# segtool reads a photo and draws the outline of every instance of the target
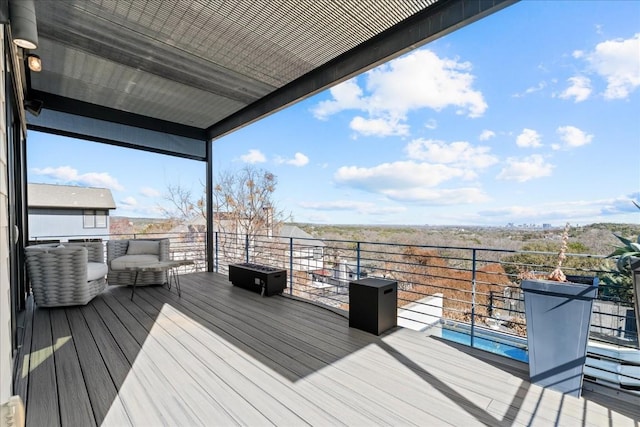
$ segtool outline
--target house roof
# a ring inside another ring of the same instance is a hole
[[[38,73],[27,72],[28,98],[43,101],[43,110],[39,117],[28,116],[29,126],[34,129],[85,137],[89,139],[197,158],[205,157],[204,141],[214,139],[369,69],[512,4],[518,0],[410,0],[404,1],[370,0],[350,1],[328,0],[234,1],[67,0],[35,2],[40,46],[34,52],[42,58],[43,70]]]
[[[310,234],[306,232],[297,226],[288,224],[283,224],[278,232],[278,236],[286,240],[290,238],[296,239],[300,240],[296,242],[297,245],[308,246],[322,247],[326,246],[324,242],[320,240],[316,239]]]
[[[28,208],[66,208],[89,209],[117,209],[110,190],[104,188],[84,187],[60,185],[28,183]]]

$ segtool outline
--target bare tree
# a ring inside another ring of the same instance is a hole
[[[163,198],[171,203],[171,208],[159,207],[165,217],[182,221],[189,221],[200,215],[204,215],[205,202],[203,193],[198,199],[193,195],[191,191],[183,187],[179,184],[168,184],[166,193]]]
[[[251,166],[247,166],[237,171],[223,171],[218,176],[212,192],[214,219],[214,223],[219,231],[234,233],[254,235],[259,234],[270,234],[281,226],[284,216],[283,212],[277,209],[273,198],[277,183],[277,177],[271,172]],[[161,207],[165,217],[188,221],[200,216],[206,218],[206,199],[203,186],[203,193],[197,196],[179,184],[169,184],[164,198],[172,205],[168,208]]]
[[[220,231],[245,234],[252,236],[258,234],[270,234],[280,226],[284,217],[283,211],[277,210],[273,196],[277,185],[277,178],[272,172],[247,166],[237,171],[230,171],[222,172],[218,177],[212,193],[213,198],[214,222]]]
[[[257,236],[270,236],[278,233],[285,217],[282,210],[277,209],[274,199],[274,194],[277,184],[277,177],[271,172],[251,166],[246,166],[239,170],[221,172],[217,177],[212,192],[214,229],[220,232],[219,238],[220,248],[224,258],[230,261],[243,259],[245,236],[248,236],[251,246],[255,246]],[[171,204],[171,208],[163,209],[165,216],[184,221],[190,221],[199,216],[206,219],[206,199],[204,191],[197,197],[190,191],[177,184],[168,186],[165,197]]]
[[[248,237],[249,245],[248,251],[252,258],[258,254],[266,261],[273,262],[274,254],[277,250],[277,243],[263,240],[258,244],[259,236],[270,236],[278,233],[284,217],[283,211],[277,210],[273,196],[277,185],[277,177],[271,172],[250,166],[246,166],[238,171],[227,171],[220,173],[214,186],[212,193],[215,228],[222,234],[218,235],[223,258],[230,262],[242,260],[244,256],[244,236]],[[256,252],[257,245],[261,248]]]

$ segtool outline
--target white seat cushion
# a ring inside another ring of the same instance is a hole
[[[87,281],[91,281],[96,280],[102,278],[106,276],[108,272],[108,266],[104,263],[88,262],[87,267]]]
[[[159,256],[155,255],[124,255],[116,258],[111,261],[111,270],[123,270],[129,267],[134,267],[140,265],[147,264],[159,261]]]

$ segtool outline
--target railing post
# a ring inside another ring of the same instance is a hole
[[[289,292],[291,296],[292,294],[293,282],[294,277],[293,276],[293,239],[291,236],[289,239]]]
[[[245,262],[248,263],[249,263],[249,236],[247,233],[245,236]]]
[[[214,269],[217,274],[219,270],[219,248],[218,231],[216,231],[215,234],[215,243],[214,262]]]
[[[475,319],[476,297],[476,249],[472,249],[472,289],[471,322],[471,326],[470,343],[471,347],[474,347],[475,329]]]
[[[360,278],[360,242],[357,242],[356,250],[357,254],[356,259],[356,279],[359,280]]]

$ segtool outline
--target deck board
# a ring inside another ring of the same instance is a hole
[[[60,425],[60,413],[59,409],[54,360],[54,348],[52,338],[49,311],[35,309],[33,323],[33,332],[30,357],[29,370],[28,392],[27,399],[35,398],[40,404],[33,407],[27,407],[27,426],[39,427],[45,425],[54,427]]]
[[[240,393],[241,399],[247,400],[249,404],[257,406],[261,413],[275,424],[301,423],[299,415],[286,404],[287,399],[295,399],[296,395],[280,383],[271,383],[269,389],[265,389],[263,384],[269,384],[272,380],[261,365],[255,363],[255,359],[238,353],[237,349],[230,347],[228,342],[200,324],[208,324],[207,313],[202,312],[202,316],[196,317],[192,312],[189,317],[169,307],[164,313],[169,313],[174,320],[169,322],[166,314],[162,314],[155,321],[176,336],[182,335],[181,340],[195,354],[203,361],[215,360],[216,372]],[[338,420],[314,406],[302,403],[303,407],[307,405],[305,418],[310,424],[325,423],[330,423],[338,424]],[[149,301],[153,300],[150,290],[142,291],[141,298],[148,297]],[[188,312],[182,305],[181,310]]]
[[[27,299],[26,309],[21,317],[22,327],[24,328],[23,337],[19,353],[16,359],[16,365],[14,371],[14,379],[13,384],[14,394],[20,396],[24,402],[26,400],[28,391],[29,371],[30,367],[33,325],[33,313],[34,307],[33,298]]]
[[[133,366],[136,373],[151,390],[163,390],[163,395],[175,399],[180,399],[182,406],[189,406],[181,412],[186,413],[185,423],[194,413],[198,420],[192,419],[193,425],[202,424],[211,419],[217,419],[223,411],[210,404],[211,396],[207,394],[202,385],[197,378],[187,375],[182,366],[191,362],[187,357],[191,355],[179,346],[174,346],[170,343],[162,343],[155,334],[151,336],[145,328],[121,305],[113,299],[109,299],[109,305],[104,301],[96,301],[96,305],[113,335],[121,346],[125,344],[124,351],[127,358]],[[126,322],[127,328],[118,322],[119,319]],[[144,338],[140,341],[135,340],[134,335]],[[186,386],[189,381],[190,388]],[[172,351],[166,349],[171,347]]]
[[[286,331],[294,331],[291,327],[279,329],[273,329],[264,318],[252,318],[252,311],[250,307],[236,307],[234,313],[228,313],[224,316],[230,323],[239,328],[249,328],[258,332],[265,342],[278,343],[275,352],[269,353],[280,356],[270,360],[278,360],[284,366],[292,367],[297,375],[301,377],[307,374],[310,368],[318,370],[329,365],[327,360],[332,361],[347,353],[333,354],[319,347],[315,349],[303,343],[299,334],[288,336]],[[338,400],[332,397],[332,406],[337,408],[336,413],[340,413],[341,419],[348,415],[352,418],[371,413],[378,416],[374,420],[381,421],[382,411],[376,411],[381,407],[388,407],[388,394],[378,400],[378,394],[371,390],[363,394],[354,393],[354,387],[353,383],[359,381],[359,377],[353,377],[353,373],[345,373],[345,381],[339,381],[333,380],[332,389],[334,393],[342,393],[342,398]],[[404,407],[405,401],[397,401],[397,413],[393,414],[389,409],[384,410],[384,414],[392,413],[387,422],[402,420],[402,412],[416,412],[409,406]],[[314,391],[310,399],[317,400],[322,391],[327,388],[326,384]],[[216,311],[215,317],[219,317],[224,308],[221,304],[215,304],[210,308]],[[352,409],[353,405],[360,406],[362,410],[355,414]],[[344,405],[344,399],[351,399],[351,405]],[[201,298],[196,298],[192,301],[201,305]],[[424,413],[420,415],[429,420],[429,414]],[[245,296],[252,299],[254,294],[249,294]],[[203,316],[207,316],[208,311],[202,311]],[[244,290],[238,290],[244,297]],[[335,424],[337,420],[327,420]],[[220,301],[217,297],[213,300]],[[306,348],[306,352],[300,348]],[[372,422],[372,418],[366,421]],[[342,389],[338,392],[340,385]]]
[[[351,330],[351,338],[343,341],[332,339],[330,334],[314,333],[323,327],[316,323],[307,324],[300,318],[297,323],[283,322],[283,316],[275,316],[269,311],[262,308],[263,304],[280,305],[277,298],[256,300],[261,303],[249,311],[241,313],[244,319],[250,318],[255,322],[263,323],[267,317],[270,324],[281,325],[280,333],[274,336],[275,340],[284,341],[291,339],[286,336],[287,332],[296,338],[295,347],[304,348],[319,346],[325,352],[309,351],[308,356],[319,358],[322,363],[328,365],[334,360],[342,358],[352,352],[360,350],[359,359],[366,359],[368,367],[358,363],[350,363],[335,376],[333,381],[342,385],[348,392],[346,398],[352,397],[352,404],[358,405],[358,401],[370,402],[369,407],[360,408],[366,412],[376,407],[392,406],[392,417],[389,421],[401,421],[406,424],[411,423],[404,416],[411,414],[410,419],[423,419],[427,422],[434,413],[438,412],[442,419],[435,418],[430,421],[442,423],[445,417],[450,418],[456,412],[456,407],[443,407],[433,408],[429,414],[419,409],[425,402],[413,398],[425,392],[420,382],[406,383],[394,390],[388,387],[395,383],[394,376],[404,374],[407,369],[400,365],[394,370],[389,364],[394,361],[374,350],[361,348],[377,341],[368,334],[355,330]],[[482,400],[482,396],[478,393],[474,398]],[[251,300],[259,296],[250,295]],[[331,312],[332,320],[337,316]],[[485,399],[485,404],[489,404],[489,399]],[[331,327],[328,332],[334,332]],[[344,332],[350,332],[345,327]],[[382,394],[376,391],[382,389]],[[320,336],[325,339],[316,339]],[[335,350],[332,354],[329,349]],[[326,388],[326,382],[322,384]]]
[[[27,406],[27,425],[222,425],[479,425],[514,426],[537,425],[640,425],[640,399],[626,394],[624,402],[611,393],[586,392],[580,400],[528,384],[526,364],[449,342],[427,334],[398,327],[378,337],[349,327],[345,316],[314,305],[281,296],[267,297],[231,286],[223,275],[212,273],[197,273],[181,276],[182,297],[163,287],[140,287],[132,301],[128,288],[111,287],[86,306],[56,309],[34,309],[25,342],[17,359],[29,374],[16,377],[15,390],[21,390]]]
[[[173,384],[178,386],[175,393],[198,407],[196,411],[201,415],[203,426],[212,419],[222,420],[227,418],[230,422],[249,424],[263,419],[251,405],[243,404],[233,397],[235,390],[218,378],[212,370],[207,366],[213,359],[202,361],[186,347],[189,343],[188,336],[184,336],[180,339],[176,339],[164,325],[169,324],[169,330],[173,321],[165,322],[162,318],[153,320],[148,337],[144,343],[143,351],[148,353],[149,359],[156,359],[159,353],[172,358],[172,362],[166,364],[160,372],[172,376]],[[111,298],[108,304],[128,304],[126,298],[119,300]],[[148,314],[130,307],[140,317],[152,319]],[[136,297],[136,304],[144,304],[144,299]],[[209,390],[215,390],[219,392],[211,394]]]
[[[99,349],[80,310],[80,309],[66,309],[71,332],[76,346],[79,361],[84,375],[86,388],[91,402],[94,415],[97,425],[103,425],[107,420],[115,424],[132,425],[129,416],[126,412],[116,386],[113,382],[111,374],[104,362]],[[27,408],[31,408],[31,396],[27,403]],[[27,412],[27,421],[29,417]]]
[[[84,383],[84,379],[74,341],[72,337],[68,321],[64,310],[50,310],[51,325],[52,329],[53,341],[58,347],[55,352],[55,367],[59,398],[61,425],[95,426],[96,424],[87,390]]]

